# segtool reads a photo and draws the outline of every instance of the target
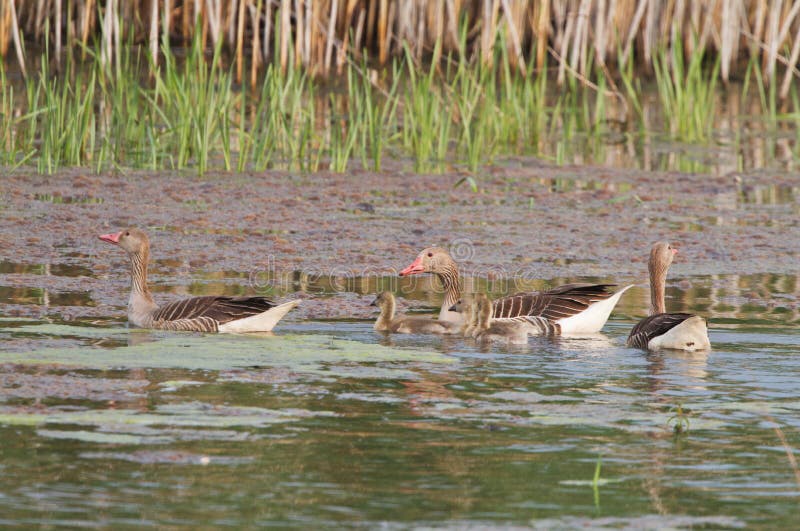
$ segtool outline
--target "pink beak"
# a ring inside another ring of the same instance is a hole
[[[426,272],[422,263],[422,257],[418,256],[411,264],[400,272],[398,276],[406,276]]]
[[[674,248],[672,250],[673,255],[677,255],[678,253],[678,249]]]
[[[119,244],[119,240],[123,232],[119,232],[117,233],[112,233],[101,235],[99,235],[99,239],[106,242],[114,244]]]

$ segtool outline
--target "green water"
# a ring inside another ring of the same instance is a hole
[[[682,528],[791,527],[797,519],[800,473],[788,456],[800,445],[797,277],[755,274],[746,277],[694,277],[686,290],[671,285],[667,293],[674,308],[713,314],[710,336],[715,349],[708,354],[648,353],[623,347],[625,337],[647,294],[641,286],[627,294],[602,334],[588,338],[531,339],[529,346],[511,349],[452,338],[378,335],[367,320],[329,321],[286,319],[271,336],[200,335],[126,329],[121,305],[104,319],[61,320],[54,312],[41,318],[7,316],[0,319],[0,526],[290,527],[308,529],[339,526],[484,528],[522,525],[537,528]],[[35,298],[21,288],[0,290],[3,308],[26,308],[54,298],[44,291]],[[61,305],[93,306],[95,301],[87,295],[60,300]],[[404,296],[424,301],[437,298],[421,289]],[[676,435],[677,424],[689,429]],[[5,262],[6,272],[19,270]]]

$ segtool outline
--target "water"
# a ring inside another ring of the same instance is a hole
[[[627,332],[646,307],[647,290],[639,286],[627,293],[602,334],[588,338],[532,338],[528,347],[486,346],[464,339],[378,334],[367,319],[306,320],[290,315],[272,334],[255,337],[187,334],[129,329],[124,326],[125,294],[110,302],[76,284],[92,270],[69,264],[41,266],[0,262],[0,298],[5,316],[0,319],[0,474],[0,525],[44,526],[329,527],[501,527],[517,525],[539,528],[791,527],[797,518],[800,473],[788,455],[800,444],[798,331],[800,276],[765,275],[671,278],[668,291],[669,308],[710,314],[713,351],[707,354],[649,353],[623,347]],[[393,279],[307,279],[291,276],[316,297],[303,305],[350,304],[359,315],[377,287],[391,285]],[[159,291],[198,294],[214,290],[236,293],[246,288],[240,272],[192,276],[204,280],[186,285],[177,278],[159,277]],[[412,289],[401,283],[397,291],[417,305],[433,305],[437,299],[424,282]],[[508,282],[475,284],[500,293]],[[689,426],[677,435],[675,425]]]

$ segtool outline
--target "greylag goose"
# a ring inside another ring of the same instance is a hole
[[[380,314],[374,325],[375,331],[382,331],[398,333],[435,333],[444,334],[453,333],[454,329],[454,325],[429,318],[421,317],[413,317],[401,316],[395,317],[396,303],[394,295],[391,292],[385,291],[379,294],[371,304],[373,306],[378,306],[380,310]]]
[[[463,324],[462,333],[464,337],[474,337],[474,333],[478,323],[478,319],[477,304],[474,296],[468,295],[464,295],[457,303],[449,308],[450,312],[462,313],[464,321]]]
[[[147,286],[147,268],[150,248],[148,236],[144,231],[136,228],[130,228],[120,232],[100,235],[101,240],[116,245],[126,251],[131,265],[131,292],[128,305],[128,320],[136,327],[177,331],[220,332],[269,332],[285,314],[299,304],[300,300],[293,300],[279,305],[264,297],[242,297],[208,296],[194,297],[159,306],[155,303]]]
[[[476,312],[475,316],[476,322],[474,334],[477,340],[501,341],[513,344],[527,344],[529,334],[538,332],[538,330],[527,322],[512,320],[497,320],[492,317],[493,309],[492,303],[485,294],[479,294],[476,300],[475,306]]]
[[[478,294],[472,302],[474,325],[472,334],[477,340],[499,342],[506,342],[512,344],[527,344],[530,332],[537,333],[536,329],[524,321],[512,320],[497,320],[492,317],[493,305],[485,294]]]
[[[687,313],[666,313],[665,304],[665,283],[668,269],[678,251],[667,242],[663,241],[653,245],[649,256],[648,267],[650,279],[651,304],[648,316],[634,326],[627,340],[627,346],[645,349],[672,349],[688,351],[705,350],[710,348],[706,320],[699,316]]]
[[[633,286],[631,284],[614,293],[608,290],[615,284],[568,284],[547,291],[519,293],[492,301],[494,320],[524,320],[538,328],[541,334],[589,334],[599,332],[624,292]],[[440,279],[444,288],[444,298],[438,320],[460,323],[464,322],[465,316],[461,313],[448,311],[459,299],[460,295],[458,266],[447,251],[438,247],[431,247],[423,250],[411,264],[400,272],[400,276],[404,276],[423,273],[433,273]]]

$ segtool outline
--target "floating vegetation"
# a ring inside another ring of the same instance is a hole
[[[136,367],[179,368],[195,370],[222,370],[246,367],[286,367],[296,372],[333,376],[358,376],[362,378],[415,378],[413,372],[395,363],[410,362],[437,364],[452,364],[455,358],[425,350],[398,348],[370,344],[323,335],[279,335],[268,337],[256,335],[230,335],[172,334],[146,330],[132,330],[50,324],[39,324],[18,327],[0,328],[0,334],[10,333],[13,337],[122,338],[129,337],[129,346],[113,348],[100,348],[96,346],[77,346],[73,348],[44,348],[29,352],[0,352],[0,363],[17,363],[99,368]],[[357,366],[354,362],[362,362],[368,365]]]

